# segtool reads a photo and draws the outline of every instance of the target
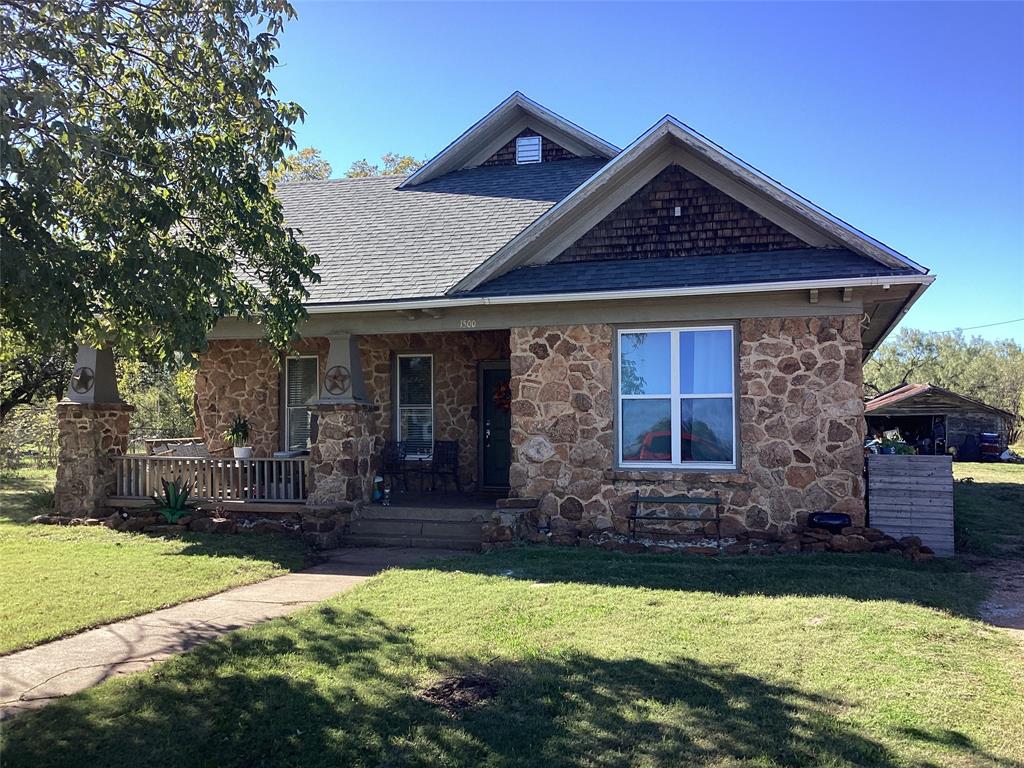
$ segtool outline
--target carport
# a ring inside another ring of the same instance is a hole
[[[980,459],[979,436],[982,432],[998,434],[1000,451],[1006,447],[1015,418],[1013,414],[969,397],[929,384],[906,384],[875,397],[864,404],[869,436],[897,428],[904,440],[918,449],[919,453],[929,455],[941,455],[954,448],[957,460],[974,461]]]

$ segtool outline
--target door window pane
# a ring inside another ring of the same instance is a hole
[[[731,398],[681,399],[680,426],[681,460],[699,462],[733,462],[733,404]]]
[[[620,390],[623,395],[655,394],[666,395],[671,394],[671,359],[670,354],[671,334],[667,332],[654,332],[650,333],[625,333],[620,335]]]
[[[622,401],[622,461],[672,462],[671,412],[671,401],[667,399],[638,399]]]
[[[727,330],[711,330],[705,331],[679,332],[680,343],[680,394],[727,394],[732,392],[733,368],[732,334]]]

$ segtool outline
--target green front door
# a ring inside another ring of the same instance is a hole
[[[510,370],[508,361],[484,362],[480,364],[480,409],[481,485],[485,488],[507,488],[509,484],[509,469],[511,458],[510,433]]]

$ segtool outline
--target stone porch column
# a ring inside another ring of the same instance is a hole
[[[363,403],[330,403],[318,402],[309,407],[317,418],[317,440],[311,447],[310,468],[310,488],[307,505],[316,508],[352,508],[370,500],[376,464],[375,457],[379,454],[383,440],[377,427],[379,406]]]
[[[320,398],[308,406],[316,419],[316,435],[311,447],[310,468],[310,488],[307,506],[314,508],[351,508],[370,500],[376,463],[383,442],[378,425],[379,407],[370,403],[366,395],[357,339],[345,331],[328,337],[330,342],[326,373]]]
[[[96,349],[80,346],[77,352],[75,369],[65,398],[57,405],[58,439],[58,460],[55,489],[55,511],[58,515],[100,517],[107,498],[113,493],[115,479],[112,455],[122,455],[127,452],[130,415],[134,408],[121,400],[117,391],[113,354],[109,349]]]

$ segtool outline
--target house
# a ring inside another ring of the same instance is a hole
[[[225,448],[220,436],[237,413],[249,417],[256,457],[309,447],[308,472],[299,494],[311,509],[356,507],[369,500],[384,444],[401,441],[411,462],[429,459],[436,441],[456,441],[461,486],[498,493],[503,509],[519,508],[532,538],[549,534],[567,543],[594,531],[626,531],[632,495],[720,494],[725,528],[768,539],[785,535],[814,511],[842,511],[864,522],[862,363],[934,279],[926,269],[811,203],[668,115],[622,150],[516,92],[410,176],[304,182],[279,187],[288,221],[320,259],[321,282],[312,286],[300,339],[286,353],[263,346],[260,328],[230,318],[213,331],[196,380],[197,429],[215,454]],[[129,493],[131,477],[121,473],[117,494]],[[264,487],[241,478],[235,488]]]
[[[980,434],[987,433],[998,435],[998,451],[1006,448],[1017,421],[1014,414],[946,389],[929,384],[904,384],[869,400],[865,403],[865,413],[869,435],[898,428],[903,438],[918,446],[922,452],[943,454],[952,449],[958,459],[970,461],[979,459]]]

